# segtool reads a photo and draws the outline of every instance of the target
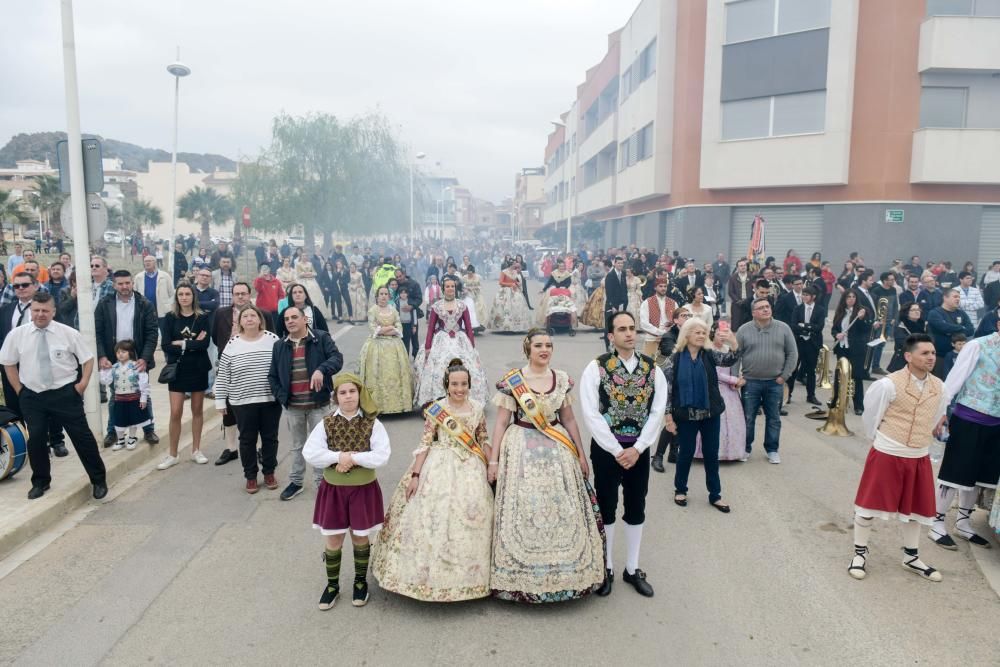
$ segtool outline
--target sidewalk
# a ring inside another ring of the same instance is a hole
[[[31,487],[31,470],[27,463],[14,477],[0,481],[0,507],[5,509],[0,514],[0,561],[19,546],[52,526],[67,514],[89,502],[94,502],[90,483],[68,437],[65,442],[70,455],[63,458],[52,458],[52,482],[50,490],[40,499],[29,501],[26,496]],[[156,431],[162,441],[156,445],[150,445],[141,439],[134,451],[122,450],[115,452],[103,446],[104,432],[96,434],[99,448],[107,470],[107,479],[109,488],[130,472],[152,460],[164,457],[168,449],[169,403],[167,386],[155,382],[155,378],[151,378],[151,393]],[[204,410],[203,444],[216,426],[217,412],[213,401],[205,399]],[[190,408],[185,406],[179,445],[180,456],[186,462],[184,450],[190,447]],[[157,354],[157,364],[162,364],[161,354]]]

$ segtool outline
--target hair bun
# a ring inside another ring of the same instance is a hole
[[[450,369],[464,366],[464,362],[459,358],[454,358],[449,361],[448,366],[449,370]]]

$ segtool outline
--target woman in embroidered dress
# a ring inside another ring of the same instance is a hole
[[[294,268],[292,268],[290,259],[286,257],[282,259],[282,263],[276,272],[276,276],[281,282],[283,290],[287,293],[288,287],[292,284],[296,282],[296,273]]]
[[[317,273],[312,263],[304,257],[301,257],[295,267],[296,279],[307,291],[314,308],[318,308],[318,304],[324,304],[325,300],[323,292],[317,280]]]
[[[491,455],[482,403],[469,398],[471,372],[457,359],[452,359],[442,379],[448,397],[435,402],[433,409],[443,408],[458,428],[458,434],[428,414],[421,439],[412,464],[401,480],[391,499],[382,530],[375,545],[372,570],[381,587],[389,591],[424,601],[449,602],[487,597],[490,592],[490,563],[494,498],[486,477],[486,462]]]
[[[464,283],[466,297],[472,300],[477,317],[480,326],[477,332],[485,329],[485,323],[488,319],[489,313],[483,300],[481,290],[481,278],[476,272],[475,265],[469,264],[466,268]]]
[[[695,285],[686,289],[687,305],[693,316],[701,320],[710,329],[713,323],[713,316],[711,306],[705,302],[705,289],[699,285]]]
[[[572,326],[575,330],[577,321],[576,304],[573,298],[571,289],[572,283],[572,273],[564,266],[572,261],[568,259],[565,264],[560,262],[550,273],[547,280],[542,289],[542,298],[539,304],[537,320],[538,325],[545,326],[550,315],[561,313],[566,313],[570,314]]]
[[[350,263],[349,271],[348,296],[352,305],[355,321],[363,321],[362,319],[368,311],[368,306],[367,291],[364,286],[364,276],[358,269],[356,263]]]
[[[368,312],[370,335],[363,345],[360,355],[360,376],[372,395],[381,413],[386,414],[409,412],[413,406],[411,369],[408,355],[402,341],[402,326],[398,311],[389,305],[389,287],[383,286],[377,290],[377,303]]]
[[[583,284],[582,276],[583,266],[579,261],[575,261],[571,274],[572,275],[571,292],[576,308],[577,316],[582,316],[586,308],[588,301],[588,297],[586,289]]]
[[[603,332],[606,328],[605,317],[605,292],[604,279],[602,278],[587,301],[581,319],[583,324],[590,326]]]
[[[456,298],[457,284],[453,279],[445,279],[442,287],[444,296],[428,309],[427,330],[424,348],[418,354],[413,366],[417,369],[416,405],[421,406],[439,396],[441,383],[451,359],[460,358],[471,373],[473,398],[484,404],[487,396],[484,374],[479,354],[475,347],[475,341],[470,319],[464,303]]]
[[[492,307],[487,326],[491,329],[502,332],[524,332],[531,328],[531,317],[528,305],[522,288],[523,278],[521,271],[521,265],[516,261],[506,269],[502,271],[499,281],[500,287]]]
[[[725,408],[720,420],[719,447],[718,460],[723,461],[741,461],[745,456],[746,425],[740,393],[740,388],[746,384],[745,379],[733,373],[732,367],[716,366],[719,389]],[[694,458],[703,459],[701,448],[701,437],[699,433]],[[718,330],[718,322],[711,329],[711,341],[715,343]],[[729,350],[728,344],[720,348],[723,353]]]
[[[571,405],[572,381],[565,371],[550,369],[553,341],[543,329],[532,329],[522,345],[529,364],[498,382],[493,401],[498,410],[493,436],[494,449],[488,467],[489,480],[497,482],[496,492],[491,583],[494,596],[502,599],[533,603],[556,602],[581,598],[600,586],[605,577],[603,525],[593,490],[588,483],[589,467]],[[525,382],[547,423],[577,451],[541,432],[515,399],[512,383]]]
[[[628,296],[627,311],[634,316],[636,322],[639,322],[639,312],[642,301],[642,282],[639,277],[641,268],[634,264],[626,270],[626,283]]]

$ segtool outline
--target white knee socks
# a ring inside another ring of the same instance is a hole
[[[615,527],[615,524],[605,524],[606,552],[606,568],[609,570],[614,570],[612,557],[613,551]]]
[[[854,543],[856,547],[867,547],[874,519],[871,517],[865,517],[855,514],[854,523]]]
[[[977,534],[972,528],[970,518],[974,510],[976,501],[978,497],[978,489],[973,489],[967,490],[963,489],[958,492],[959,503],[959,510],[957,519],[955,525],[956,531],[965,539],[970,539],[970,537]]]
[[[632,575],[638,567],[639,555],[643,528],[642,524],[636,525],[632,525],[625,523],[624,528],[627,546],[627,551],[625,571]]]
[[[934,540],[947,535],[947,529],[945,523],[945,517],[953,502],[957,492],[955,488],[941,484],[937,486],[936,501],[936,516],[928,537]]]

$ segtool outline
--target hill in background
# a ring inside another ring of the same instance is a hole
[[[14,168],[17,160],[32,159],[42,161],[48,159],[53,167],[57,166],[56,143],[66,138],[66,132],[17,133],[0,151],[0,167]],[[171,161],[171,154],[165,150],[146,148],[133,144],[112,139],[104,139],[98,135],[84,134],[83,138],[95,138],[101,141],[103,157],[121,159],[125,170],[140,171],[148,171],[148,161],[165,162]],[[236,171],[236,162],[224,156],[211,154],[187,153],[178,153],[178,161],[187,163],[193,172],[200,171],[210,173],[218,169],[224,171]]]

